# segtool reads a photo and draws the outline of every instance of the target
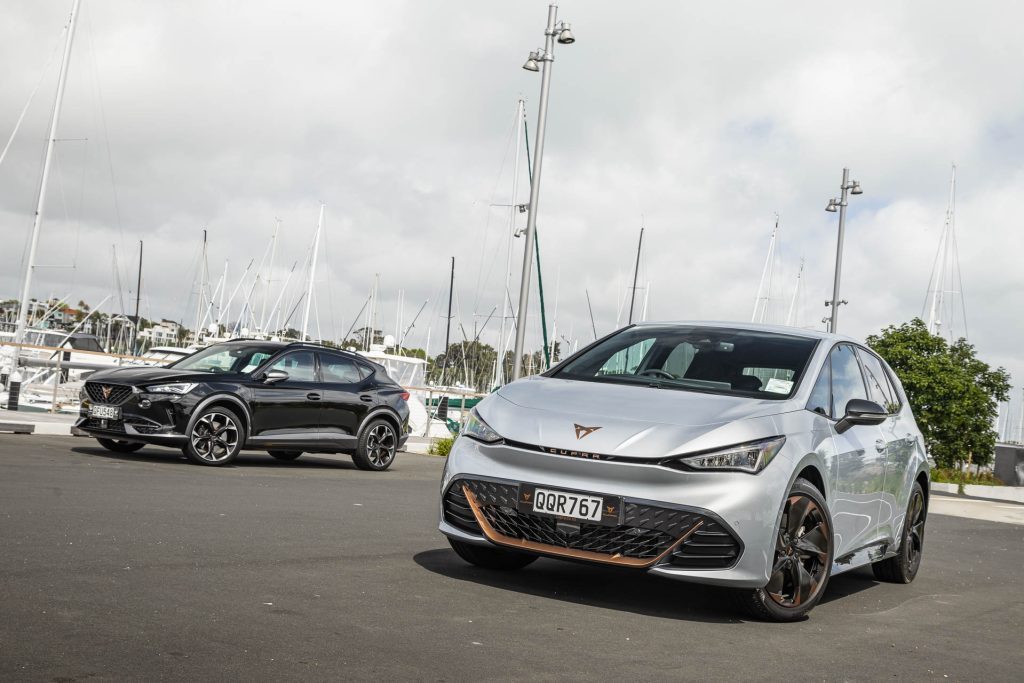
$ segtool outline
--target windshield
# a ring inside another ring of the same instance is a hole
[[[816,340],[782,334],[712,327],[678,326],[642,326],[630,328],[598,343],[552,371],[551,376],[566,379],[626,384],[768,399],[784,399],[791,396],[816,345]]]
[[[219,344],[208,347],[169,365],[176,369],[198,372],[221,373],[247,373],[252,371],[277,352],[279,347],[255,344]]]

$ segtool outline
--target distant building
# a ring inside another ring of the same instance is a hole
[[[176,344],[180,326],[177,322],[165,319],[141,331],[138,335],[139,341],[144,343],[148,346],[163,346]]]

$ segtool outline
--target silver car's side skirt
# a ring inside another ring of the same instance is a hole
[[[898,549],[892,539],[883,539],[835,560],[832,566],[831,575],[834,576],[896,555]]]

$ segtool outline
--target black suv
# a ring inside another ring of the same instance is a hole
[[[281,460],[294,460],[304,452],[350,453],[357,468],[372,470],[387,470],[407,438],[409,413],[407,392],[389,377],[384,368],[358,355],[313,344],[234,340],[209,346],[166,367],[136,367],[97,372],[84,384],[77,431],[95,437],[106,449],[129,453],[149,444],[176,446],[194,463],[218,466],[230,463],[242,449],[260,449]]]

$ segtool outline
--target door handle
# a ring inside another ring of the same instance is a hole
[[[886,449],[886,443],[883,439],[879,439],[875,441],[875,447],[878,452],[884,452]]]
[[[370,402],[374,401],[373,396],[364,394],[365,395],[360,395],[360,400],[364,402]]]
[[[317,401],[321,399],[321,395],[319,393],[311,392],[306,395],[306,399],[313,401]]]

